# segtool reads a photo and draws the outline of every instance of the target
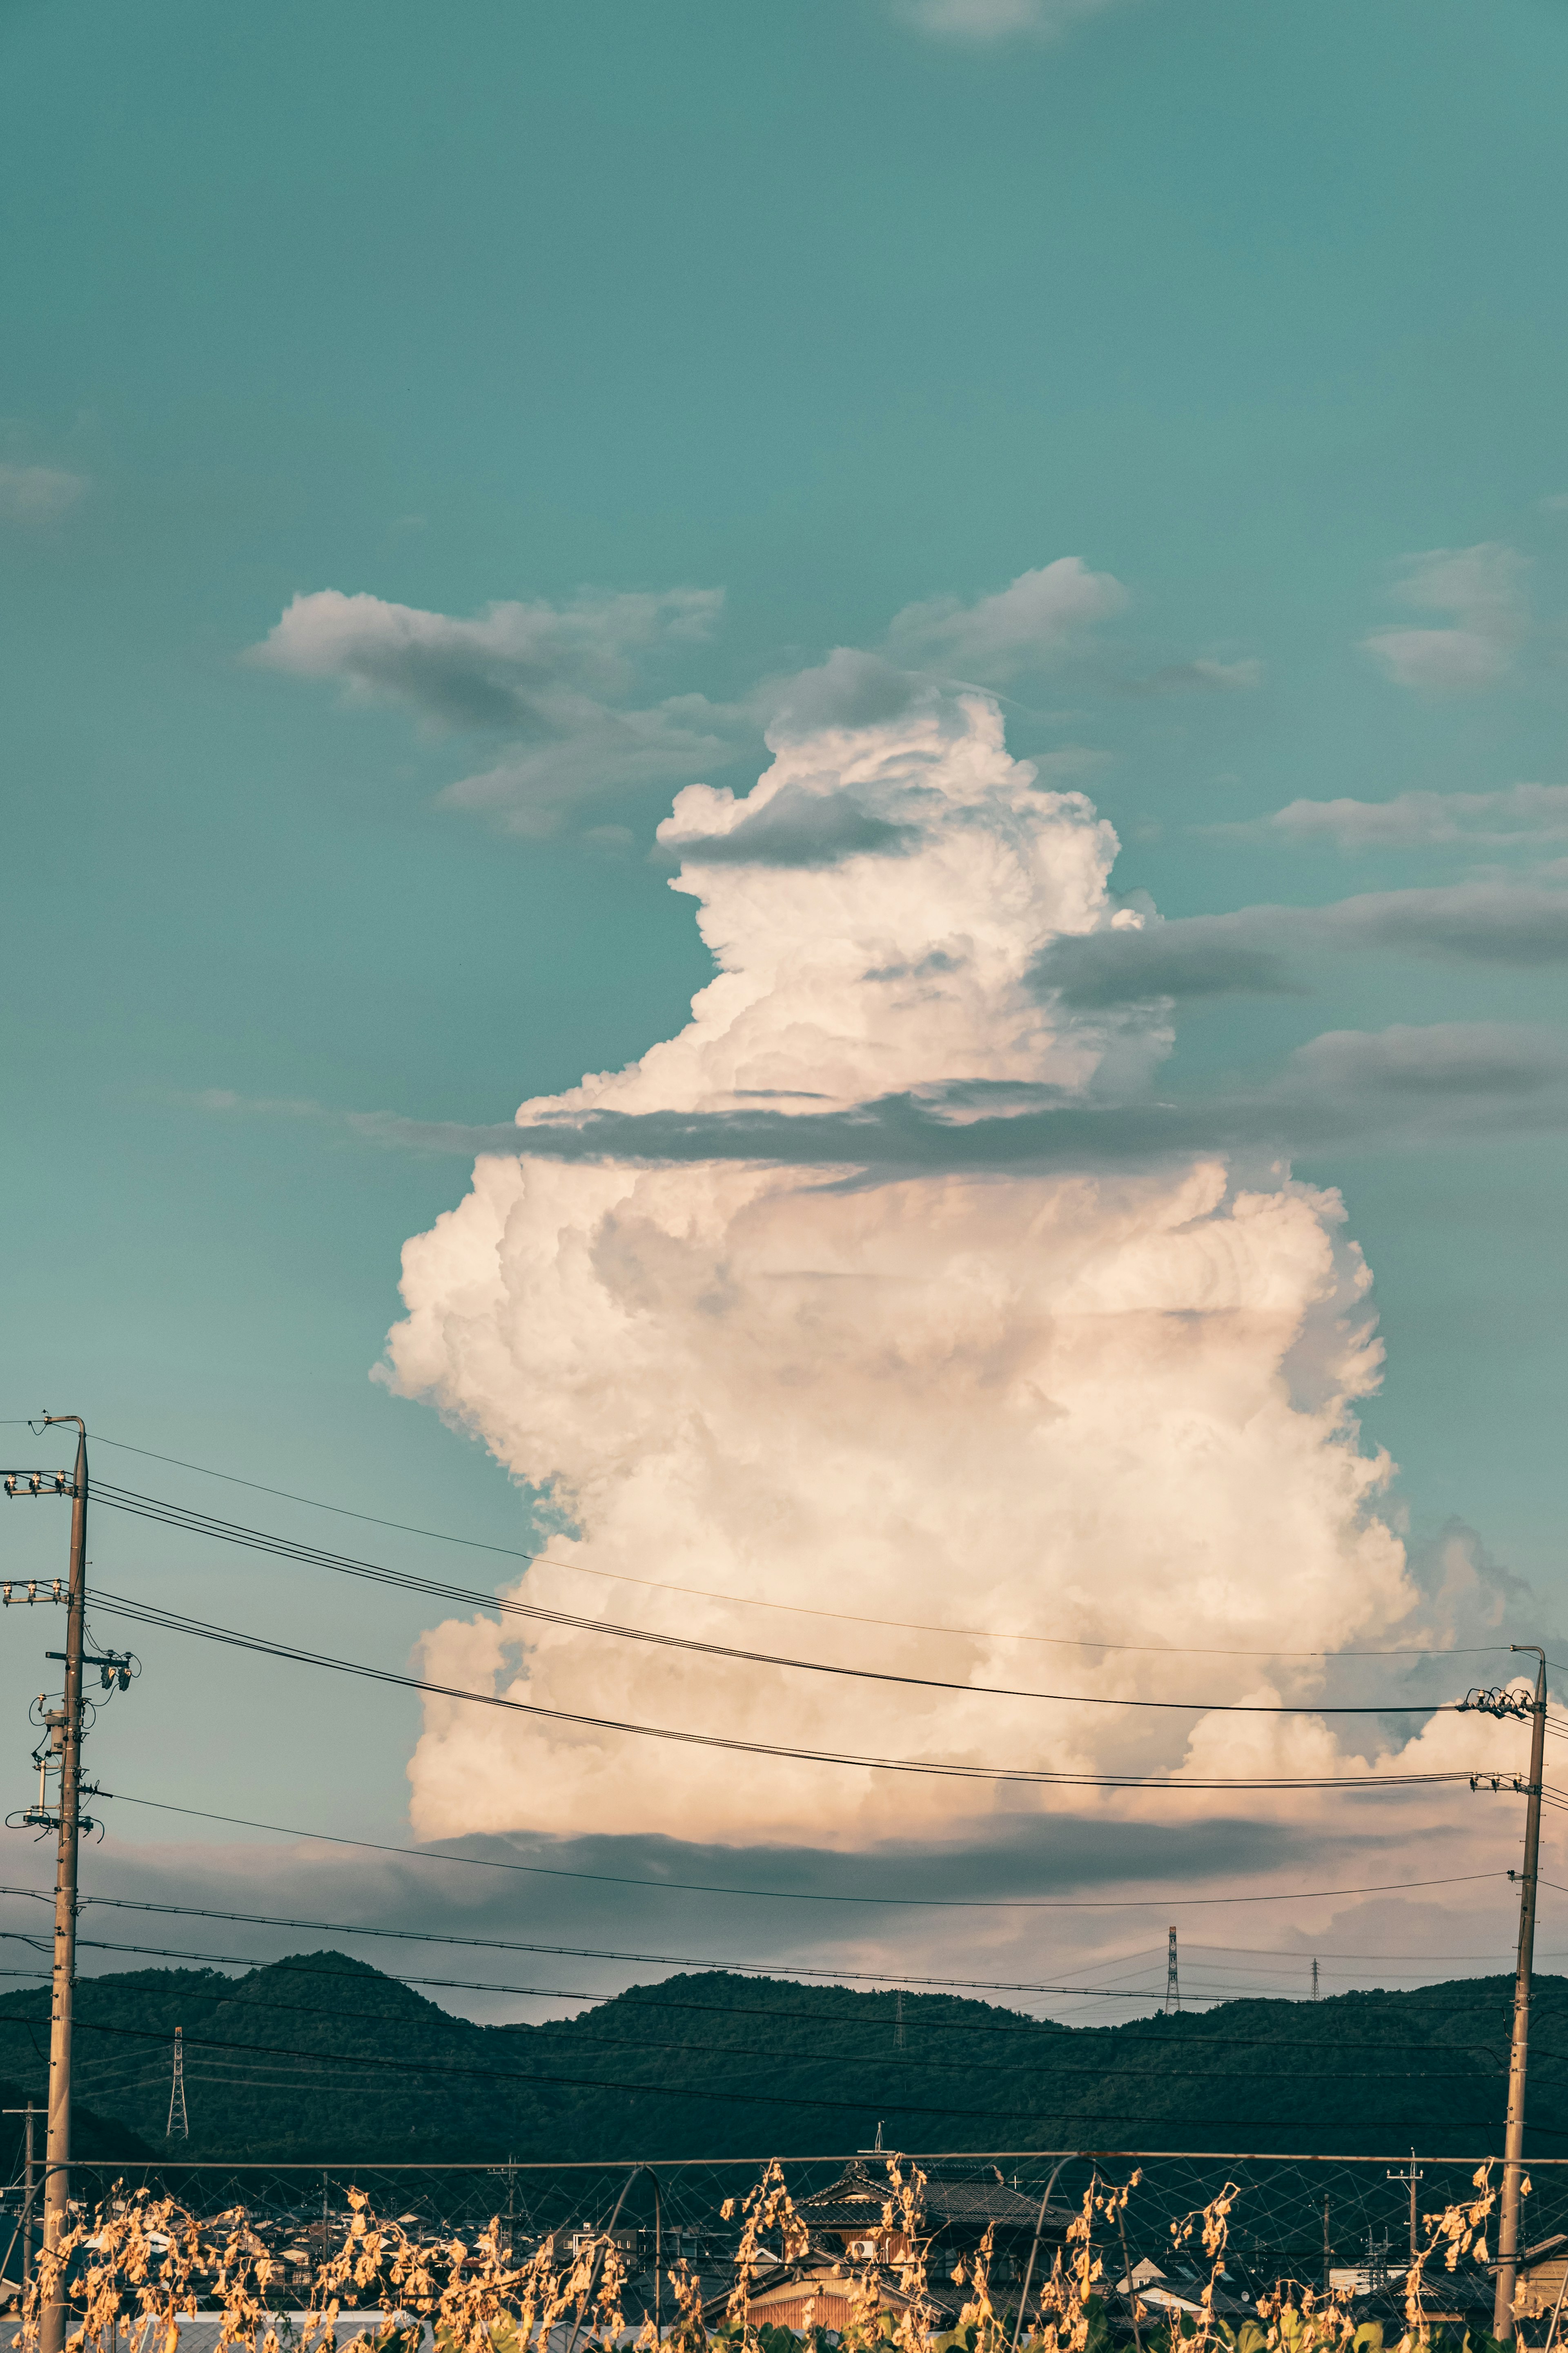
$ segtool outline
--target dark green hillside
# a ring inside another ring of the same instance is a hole
[[[184,2030],[192,2158],[414,2160],[798,2153],[868,2146],[880,2122],[888,2144],[929,2150],[1071,2147],[1374,2152],[1412,2146],[1481,2153],[1500,2144],[1511,1984],[1501,1978],[1464,1980],[1406,1993],[1355,1993],[1314,2003],[1258,2000],[1110,2028],[1061,2028],[972,2000],[905,1994],[903,2049],[896,2048],[893,1995],[704,1973],[634,1989],[577,2018],[537,2026],[479,2027],[345,1956],[321,1952],[228,1978],[214,1971],[154,1969],[85,1979],[78,1989],[78,2093],[84,2105],[163,2152],[174,2029]],[[1541,1979],[1531,2048],[1532,2142],[1539,2155],[1568,2154],[1568,1979]],[[39,1988],[0,1997],[0,2071],[42,2097],[48,1996]]]
[[[80,2100],[72,2111],[74,2153],[85,2162],[143,2162],[156,2156],[158,2148],[142,2141],[135,2132],[113,2117],[104,2116]],[[35,2128],[35,2155],[41,2175],[46,2146],[46,2109],[47,2025],[37,2041],[46,2057],[37,2074],[19,2084],[0,2079],[0,2111],[20,2110],[31,2095],[39,2108]],[[4,2151],[8,2168],[6,2179],[22,2176],[26,2137],[25,2118],[20,2115],[5,2114],[0,2119],[0,2151]]]

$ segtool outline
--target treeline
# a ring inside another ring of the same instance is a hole
[[[930,2150],[1088,2147],[1373,2152],[1419,2144],[1479,2151],[1500,2142],[1512,1982],[1497,1978],[1309,2001],[1237,2000],[1214,2010],[1109,2027],[1064,2027],[959,1997],[874,1992],[703,1972],[635,1989],[572,2020],[501,2028],[472,2024],[354,1958],[323,1951],[229,1977],[209,1969],[148,1969],[82,1979],[77,1994],[77,2151],[83,2158],[151,2153],[238,2159],[481,2160],[815,2152],[886,2145]],[[41,1987],[0,1997],[0,2067],[8,2107],[45,2095],[49,1998]],[[1532,2112],[1552,2118],[1568,2088],[1568,1979],[1540,1979],[1531,2049]],[[184,2031],[189,2141],[166,2138],[174,2029]],[[1568,2129],[1534,2133],[1539,2154],[1568,2154]]]

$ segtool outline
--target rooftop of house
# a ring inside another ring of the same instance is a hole
[[[1074,2218],[1069,2210],[1047,2206],[1043,2215],[1039,2199],[1010,2187],[994,2165],[962,2166],[946,2163],[926,2168],[921,2202],[926,2225],[953,2222],[1033,2232],[1039,2220],[1047,2232],[1058,2232]],[[890,2202],[897,2211],[898,2195],[889,2176],[858,2158],[851,2161],[838,2179],[797,2202],[797,2211],[809,2228],[870,2232],[880,2225],[884,2210]]]

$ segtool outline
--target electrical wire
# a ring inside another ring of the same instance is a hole
[[[660,1987],[637,1994],[636,2007],[721,2018],[731,2015],[802,2021],[826,2033],[863,2031],[868,2021],[862,2018],[835,2017],[833,2013],[770,2005],[691,2002],[668,1999]],[[306,1975],[342,1980],[345,1973],[340,1968],[320,1967],[295,1959],[269,1960],[259,1957],[78,1938],[79,1948],[240,1967],[254,1973]],[[924,2037],[984,2034],[993,2037],[1054,2035],[1058,2031],[1054,2021],[1002,2013],[995,2021],[914,2016],[908,2022]],[[588,1994],[576,1989],[545,1989],[392,1973],[377,1969],[377,1976],[395,1984],[517,1996],[583,2000],[596,2010],[623,1997]],[[1204,2034],[1205,2043],[1269,2049],[1322,2050],[1321,2037],[1294,2042],[1285,2036],[1237,2034],[1228,2031]],[[1495,2049],[1496,2039],[1478,2044],[1417,2042],[1400,2044],[1383,2040],[1363,2043],[1346,2042],[1342,2029],[1336,2037],[1335,2050],[1360,2049],[1381,2052],[1440,2049]],[[530,2031],[577,2031],[575,2021],[545,2021]],[[1118,1998],[1155,2000],[1163,1998],[1163,1988]],[[215,1992],[195,1994],[192,1999],[225,2002],[237,1997]],[[1128,2037],[1136,2021],[1099,2031]],[[0,1973],[42,1977],[47,1982],[49,1971]],[[876,1998],[857,1993],[851,1998],[858,2001]],[[1469,2012],[1474,2004],[1452,2005]],[[942,1997],[927,1995],[921,1999],[939,2001]],[[100,1978],[92,1982],[110,1983],[112,1978]],[[225,1980],[238,1985],[244,1980]]]
[[[176,1916],[194,1917],[360,1937],[607,1960],[745,1975],[786,1976],[792,1966],[799,1975],[832,1982],[846,1980],[884,1985],[892,1973],[858,1971],[778,1963],[716,1962],[701,1957],[552,1945],[431,1931],[373,1926],[182,1905],[142,1899],[83,1896],[82,1905]],[[972,1979],[903,1976],[900,1983],[942,1989],[1005,1991],[1048,1995],[1058,1991],[1095,1994],[1103,1989]],[[37,1891],[0,1888],[0,1894],[35,1894]]]
[[[416,1942],[459,1947],[538,1953],[744,1975],[785,1976],[793,1973],[819,1980],[963,1991],[999,1991],[1046,1996],[1067,1994],[1111,1999],[1124,1998],[1110,1988],[921,1977],[772,1962],[719,1962],[695,1957],[558,1946],[383,1926],[363,1926],[289,1916],[268,1915],[135,1899],[87,1895],[81,1904],[165,1916],[193,1917],[380,1940]],[[42,1891],[0,1885],[0,1894],[47,1901]],[[103,1949],[152,1950],[158,1948],[106,1946]],[[512,1989],[478,1988],[470,1989],[506,1991]],[[567,1991],[558,1998],[578,1998]]]
[[[1212,1646],[1126,1644],[1094,1639],[990,1631],[944,1624],[926,1624],[829,1610],[769,1598],[728,1594],[591,1567],[584,1564],[399,1523],[302,1495],[112,1440],[94,1430],[92,1443],[109,1447],[362,1523],[527,1563],[552,1567],[599,1579],[742,1607],[759,1608],[889,1630],[934,1633],[990,1641],[1016,1641],[1141,1654],[1261,1658],[1352,1658],[1480,1656],[1509,1652],[1511,1645],[1453,1646],[1405,1645],[1384,1649],[1345,1651],[1216,1648]]]
[[[94,1609],[135,1623],[402,1689],[481,1705],[541,1720],[700,1747],[869,1771],[888,1771],[954,1780],[1025,1786],[1158,1789],[1175,1794],[1221,1789],[1273,1790],[1363,1789],[1450,1785],[1471,1778],[1468,1767],[1423,1772],[1291,1777],[1095,1774],[909,1759],[826,1751],[608,1718],[451,1686],[425,1678],[309,1651],[300,1646],[249,1635],[98,1588],[92,1593]]]
[[[342,1978],[343,1971],[310,1966],[294,1960],[270,1961],[253,1957],[160,1947],[78,1936],[77,1948],[244,1968],[252,1971],[264,1969]],[[422,1976],[413,1976],[378,1970],[376,1974],[393,1983],[414,1988],[432,1986],[447,1989],[471,1990],[521,1997],[580,2000],[594,2006],[612,1998],[576,1989],[508,1986]],[[231,2000],[234,1996],[213,1993],[210,1997],[199,1994],[193,1998]],[[224,1979],[222,1983],[232,1984],[243,1981]]]
[[[1308,1704],[1204,1702],[1051,1692],[997,1686],[767,1653],[662,1630],[627,1626],[488,1592],[481,1592],[326,1551],[100,1482],[92,1491],[100,1504],[188,1533],[363,1580],[537,1623],[725,1660],[910,1688],[1045,1702],[1196,1714],[1228,1713],[1329,1716],[1424,1715],[1464,1710],[1461,1702],[1384,1703],[1352,1706]]]
[[[1289,1890],[1274,1893],[1217,1896],[1189,1896],[1169,1894],[1127,1898],[954,1898],[876,1895],[795,1890],[770,1890],[584,1872],[504,1859],[452,1854],[431,1849],[410,1848],[270,1823],[100,1789],[99,1799],[291,1837],[423,1861],[458,1863],[478,1868],[644,1888],[783,1901],[942,1909],[1091,1910],[1285,1902],[1395,1892],[1470,1883],[1506,1875],[1500,1871],[1414,1882],[1384,1883],[1353,1888]]]
[[[719,1962],[698,1957],[583,1947],[294,1917],[261,1915],[136,1899],[88,1895],[81,1899],[83,1905],[128,1910],[164,1916],[193,1917],[357,1937],[437,1944],[459,1947],[533,1953],[749,1975],[788,1976],[792,1973],[818,1979],[884,1985],[892,1982],[937,1989],[998,1991],[1042,1995],[1062,1994],[1107,1995],[1104,1988],[901,1975],[889,1971],[870,1972],[774,1962]],[[39,1891],[0,1886],[0,1894],[19,1894],[39,1899]]]

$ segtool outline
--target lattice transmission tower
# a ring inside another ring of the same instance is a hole
[[[1164,2011],[1167,2015],[1179,2012],[1181,2006],[1178,1968],[1178,1942],[1176,1926],[1173,1924],[1169,1929],[1167,1975]]]
[[[165,2137],[189,2137],[189,2131],[183,2063],[183,2028],[176,2027],[174,2048],[171,2095]]]

